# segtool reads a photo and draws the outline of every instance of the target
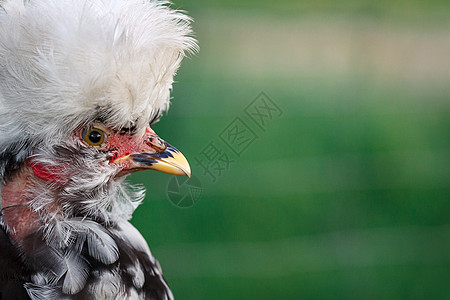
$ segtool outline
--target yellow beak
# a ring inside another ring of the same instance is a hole
[[[188,162],[182,153],[178,149],[168,144],[165,151],[151,154],[147,153],[140,153],[130,154],[117,159],[114,163],[128,162],[129,166],[127,166],[128,173],[144,170],[154,170],[169,174],[178,175],[191,176],[191,170]]]

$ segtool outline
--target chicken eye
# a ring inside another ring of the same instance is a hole
[[[97,128],[92,128],[85,130],[83,134],[83,140],[90,145],[95,146],[99,146],[104,142],[105,138],[105,133],[101,130]]]

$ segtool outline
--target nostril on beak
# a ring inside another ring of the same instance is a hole
[[[165,151],[167,147],[167,143],[156,135],[152,135],[154,136],[149,136],[148,139],[146,139],[145,143],[149,146],[156,150],[157,152],[161,152]]]

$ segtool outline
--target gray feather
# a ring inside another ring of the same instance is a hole
[[[85,260],[79,255],[73,251],[69,251],[64,257],[63,261],[66,268],[62,289],[63,293],[68,294],[75,294],[82,290],[85,285],[88,276],[89,270],[88,266]]]

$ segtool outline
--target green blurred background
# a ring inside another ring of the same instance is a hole
[[[184,61],[175,81],[171,111],[154,127],[158,134],[180,149],[190,161],[195,176],[202,182],[203,195],[192,208],[178,208],[167,199],[167,187],[171,176],[154,172],[134,173],[130,179],[148,187],[145,203],[138,208],[132,221],[144,235],[162,266],[166,278],[178,299],[450,299],[450,14],[450,1],[295,1],[177,0],[175,7],[189,11],[195,20],[194,27],[201,49],[200,53]],[[219,140],[219,135],[235,117],[241,117],[259,136],[240,157],[229,154],[234,161],[214,184],[193,161],[211,140],[225,151],[229,149]],[[261,130],[245,117],[244,109],[263,90],[284,112]]]

